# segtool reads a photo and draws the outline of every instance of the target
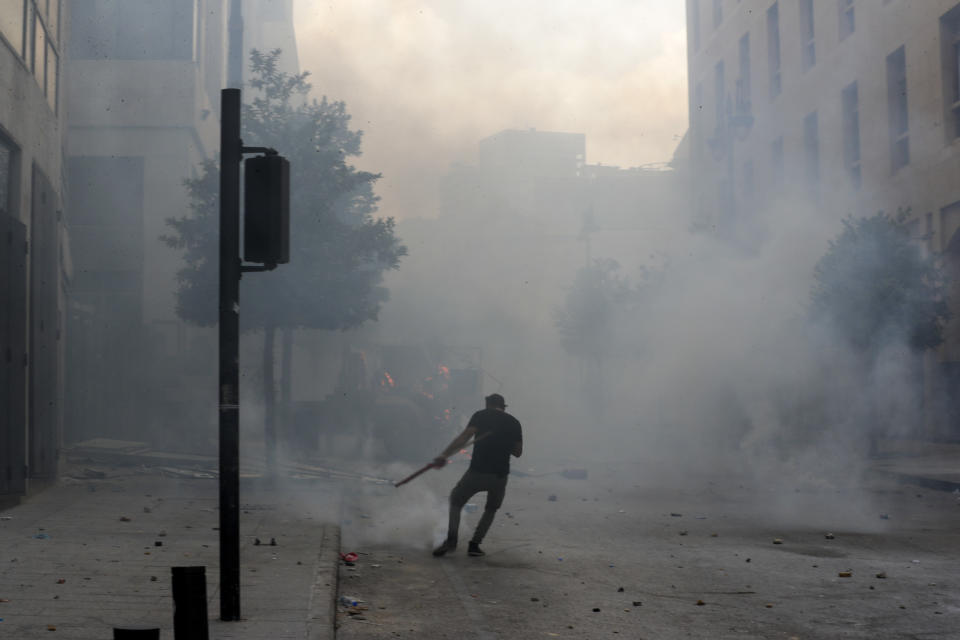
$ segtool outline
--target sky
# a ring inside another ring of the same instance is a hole
[[[454,162],[473,162],[479,140],[507,128],[585,133],[588,163],[627,167],[669,161],[687,126],[686,48],[683,0],[579,0],[333,0],[293,0],[300,69],[311,72],[314,95],[345,101],[355,128],[364,131],[363,157],[354,159],[356,167],[384,174],[376,189],[382,200],[379,214],[401,219],[436,216],[438,180]]]

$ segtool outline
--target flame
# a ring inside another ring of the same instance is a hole
[[[384,387],[395,388],[396,384],[392,376],[388,372],[384,371],[383,373],[383,377],[380,382],[380,386]]]

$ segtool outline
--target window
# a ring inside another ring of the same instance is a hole
[[[24,55],[25,10],[26,4],[21,0],[14,1],[8,0],[4,2],[0,2],[0,32],[17,55],[22,58]]]
[[[719,27],[722,22],[723,17],[722,6],[722,0],[713,0],[713,24],[714,28]]]
[[[71,55],[77,59],[189,60],[194,58],[195,0],[165,0],[161,2],[146,0],[74,0],[72,6],[70,42]]]
[[[960,137],[960,3],[940,18],[941,48],[941,61],[943,86],[945,121],[945,134],[948,142]]]
[[[699,0],[690,0],[688,7],[689,7],[690,19],[690,26],[693,50],[698,51],[700,47],[700,4]]]
[[[737,111],[747,113],[751,112],[751,89],[750,66],[750,46],[749,33],[745,33],[741,38],[739,42],[739,77],[737,81],[737,93],[736,97],[737,105]]]
[[[784,183],[784,142],[781,135],[771,143],[771,184],[777,188],[781,188]]]
[[[843,89],[841,94],[842,110],[842,129],[844,148],[844,164],[852,185],[859,190],[861,183],[860,148],[858,101],[858,90],[857,83],[853,82]]]
[[[838,0],[839,22],[839,41],[843,40],[855,31],[855,20],[853,0]]]
[[[742,186],[745,206],[749,207],[752,205],[755,193],[754,165],[752,158],[743,163],[742,170]]]
[[[808,187],[814,187],[818,184],[820,176],[819,159],[818,120],[817,112],[815,111],[805,116],[803,124],[805,167],[805,175]]]
[[[801,39],[801,58],[803,71],[807,71],[816,64],[816,59],[814,29],[814,19],[813,0],[800,0],[799,8],[800,12],[799,20]]]
[[[15,206],[13,200],[16,170],[17,150],[13,143],[8,140],[4,136],[0,135],[0,214],[12,215]]]
[[[888,110],[891,157],[891,168],[894,173],[910,162],[909,151],[908,111],[905,57],[905,50],[903,45],[886,57],[886,63],[888,98]]]
[[[725,77],[724,62],[721,60],[715,64],[715,92],[716,128],[724,126],[726,120],[725,101],[726,103],[725,88]]]
[[[692,124],[692,135],[693,151],[694,155],[698,155],[702,153],[703,128],[702,120],[703,100],[703,84],[699,81],[695,86],[693,102],[691,106]]]
[[[770,98],[773,99],[780,95],[781,91],[781,66],[779,20],[778,2],[774,2],[767,11],[767,37],[768,53],[767,51],[770,92]]]

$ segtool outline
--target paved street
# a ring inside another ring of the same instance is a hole
[[[443,497],[464,468],[460,465],[431,473],[402,488],[369,487],[351,496],[343,519],[343,548],[361,554],[356,567],[341,567],[340,593],[363,601],[357,609],[340,607],[338,637],[350,640],[389,637],[446,638],[764,638],[955,638],[960,608],[957,547],[960,543],[960,507],[954,494],[895,483],[888,475],[871,475],[866,487],[839,489],[815,483],[760,492],[742,487],[733,478],[692,479],[685,487],[675,489],[623,482],[631,470],[616,464],[591,468],[585,481],[554,474],[537,477],[511,477],[507,500],[484,544],[486,558],[468,558],[465,544],[480,512],[465,515],[460,548],[451,556],[433,559],[428,547],[442,537]]]
[[[64,479],[60,486],[44,491],[18,507],[0,512],[0,637],[13,639],[108,640],[115,625],[146,624],[161,627],[162,638],[173,638],[173,602],[171,592],[171,566],[206,566],[210,637],[217,640],[266,638],[302,640],[310,627],[330,628],[329,614],[315,625],[310,615],[322,616],[332,603],[333,575],[329,575],[339,530],[325,525],[335,519],[335,486],[328,483],[300,483],[278,492],[263,492],[244,484],[241,495],[241,589],[243,622],[219,622],[217,481],[213,479],[178,479],[131,467],[111,469],[105,479]],[[326,584],[314,585],[316,578],[327,576]]]
[[[144,466],[105,467],[107,476],[78,479],[84,469],[76,468],[57,485],[0,514],[0,638],[60,638],[91,640],[110,638],[113,626],[135,623],[160,625],[164,638],[173,638],[170,566],[206,565],[211,639],[332,638],[336,596],[357,599],[357,607],[337,606],[337,638],[610,638],[904,638],[927,639],[954,637],[959,615],[957,546],[960,542],[960,504],[955,493],[902,483],[904,472],[921,473],[925,458],[908,456],[878,461],[862,485],[839,485],[814,476],[758,491],[734,476],[696,475],[625,462],[584,462],[587,478],[560,474],[569,464],[527,458],[515,465],[506,500],[484,545],[487,557],[469,558],[464,546],[482,509],[482,497],[465,513],[458,552],[437,560],[429,552],[444,534],[446,494],[466,465],[461,457],[443,471],[432,471],[399,489],[373,480],[372,476],[400,479],[413,469],[401,466],[372,467],[355,479],[290,479],[275,490],[259,489],[245,481],[242,491],[242,566],[243,622],[219,623],[216,481],[211,478],[176,478]],[[931,471],[917,480],[941,483],[958,461],[942,451],[925,465]],[[339,551],[359,554],[353,567],[338,561]]]

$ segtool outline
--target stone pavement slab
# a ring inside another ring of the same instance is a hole
[[[129,470],[111,473],[107,478],[63,482],[0,514],[0,638],[95,640],[112,638],[112,627],[128,624],[159,625],[162,638],[172,639],[173,605],[171,590],[171,566],[206,566],[210,639],[332,639],[339,536],[337,521],[339,487],[330,481],[292,482],[273,490],[241,486],[241,622],[219,622],[219,578],[218,487],[217,480],[172,478]]]

